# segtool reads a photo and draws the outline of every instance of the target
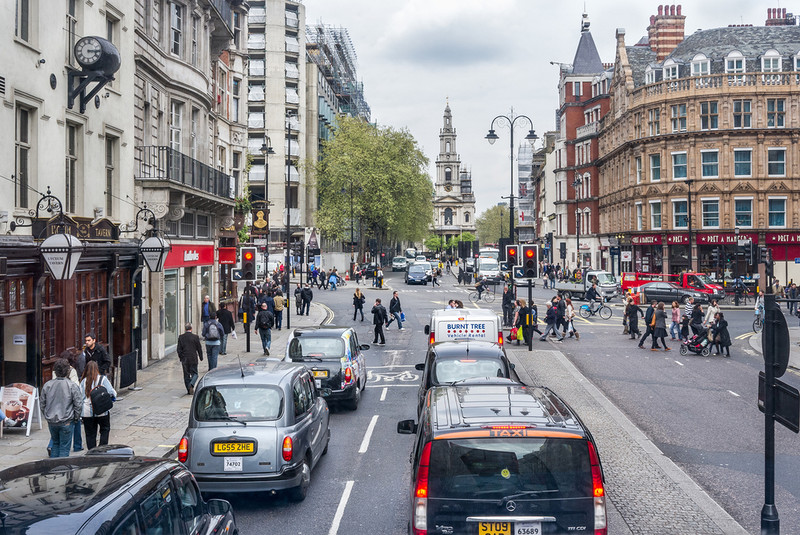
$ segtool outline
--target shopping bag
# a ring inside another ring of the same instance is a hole
[[[519,329],[515,327],[511,329],[509,335],[509,339],[510,341],[514,341],[517,340],[518,330]]]
[[[400,317],[401,321],[405,321],[406,320],[405,315],[402,311],[400,314]]]

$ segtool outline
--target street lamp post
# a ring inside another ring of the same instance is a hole
[[[697,271],[697,268],[694,251],[693,231],[692,220],[692,205],[691,186],[694,179],[687,178],[686,181],[688,193],[687,200],[687,219],[689,238],[689,253],[690,267],[692,271]]]
[[[261,148],[261,152],[264,157],[265,167],[264,192],[264,198],[267,222],[269,222],[269,209],[270,203],[268,197],[268,180],[269,176],[268,167],[268,160],[269,156],[275,154],[275,152],[271,144],[271,140],[269,136],[265,134],[265,141]],[[267,243],[265,247],[265,278],[269,278],[269,233],[271,230],[268,223],[267,227],[268,231],[267,238]]]
[[[287,131],[286,173],[285,188],[286,231],[286,236],[285,265],[284,269],[285,275],[285,295],[287,303],[287,318],[286,327],[290,328],[290,309],[289,305],[290,293],[290,191],[291,155],[291,144],[292,130],[291,121],[292,115],[287,113],[286,117]]]
[[[354,269],[355,264],[354,257],[354,184],[351,176],[350,183],[350,187],[349,191],[350,197],[350,221],[351,231],[350,250],[350,268],[349,270],[351,278],[355,276]],[[358,192],[363,194],[363,188],[359,187]],[[346,191],[343,187],[340,192],[344,195]]]
[[[581,215],[579,205],[579,189],[582,184],[582,181],[580,177],[576,177],[572,184],[572,185],[575,190],[576,216],[576,254],[577,266],[580,270],[582,263],[580,249],[580,235]]]
[[[738,273],[739,269],[738,265],[739,261],[739,239],[740,229],[737,225],[734,230],[735,236],[735,246],[734,279],[734,297],[735,305],[738,306],[739,304],[738,279]],[[723,282],[724,280],[724,271],[723,273]]]
[[[492,144],[499,139],[494,129],[495,122],[501,120],[500,124],[504,124],[503,121],[508,124],[510,131],[510,186],[511,190],[510,209],[509,219],[510,223],[509,230],[509,234],[512,244],[514,241],[514,153],[514,131],[515,123],[520,119],[524,119],[528,121],[530,125],[530,129],[525,139],[532,143],[538,138],[533,129],[533,124],[531,119],[524,115],[513,116],[513,109],[510,117],[503,115],[499,115],[492,120],[489,131],[485,138]]]

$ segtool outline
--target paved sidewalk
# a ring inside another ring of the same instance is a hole
[[[508,354],[523,382],[534,385],[546,385],[564,399],[581,417],[596,438],[603,463],[608,500],[609,534],[665,534],[666,525],[672,533],[735,535],[748,533],[685,473],[659,450],[602,392],[589,382],[561,352],[556,350],[536,350],[529,352],[522,347],[508,345]]]
[[[138,455],[157,456],[170,456],[175,450],[187,423],[191,397],[186,394],[181,366],[175,352],[137,372],[137,384],[142,390],[121,389],[111,415],[112,426],[109,443],[130,445]],[[22,430],[5,430],[0,443],[0,469],[47,457],[46,448],[50,438],[47,425],[44,421],[41,431],[35,423],[28,438]],[[245,353],[245,337],[242,324],[237,322],[237,339],[228,338],[228,355],[219,357],[219,366],[237,363],[237,354],[243,363],[250,362],[262,356],[261,338],[251,331],[251,352]],[[333,315],[329,308],[322,304],[312,303],[309,316],[291,315],[291,328],[316,325],[329,322]],[[272,330],[271,356],[283,357],[290,330]],[[201,375],[207,371],[207,360],[202,360],[199,366]],[[81,455],[85,452],[71,454]]]
[[[800,369],[800,326],[793,325],[797,318],[791,316],[787,316],[787,322],[789,325],[790,347],[789,368]],[[751,347],[760,354],[763,354],[762,347],[762,334],[759,333],[749,337],[748,341]]]

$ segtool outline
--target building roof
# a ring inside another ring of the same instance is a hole
[[[604,68],[592,36],[587,24],[586,29],[581,32],[581,37],[573,61],[572,74],[595,74],[604,72]]]
[[[632,74],[635,86],[636,88],[645,84],[645,71],[648,66],[656,61],[656,53],[648,47],[634,46],[626,47],[628,60],[632,70]]]
[[[769,50],[774,49],[784,56],[795,56],[800,50],[800,26],[754,26],[750,27],[725,27],[698,31],[684,39],[668,57],[677,62],[690,62],[696,54],[701,53],[712,59],[717,59],[725,57],[732,51],[737,50],[749,59],[759,57]]]

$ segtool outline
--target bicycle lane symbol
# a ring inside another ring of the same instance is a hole
[[[377,372],[372,370],[368,370],[368,382],[372,383],[399,384],[406,384],[420,381],[419,374],[414,373],[409,370],[397,371],[385,371]]]

